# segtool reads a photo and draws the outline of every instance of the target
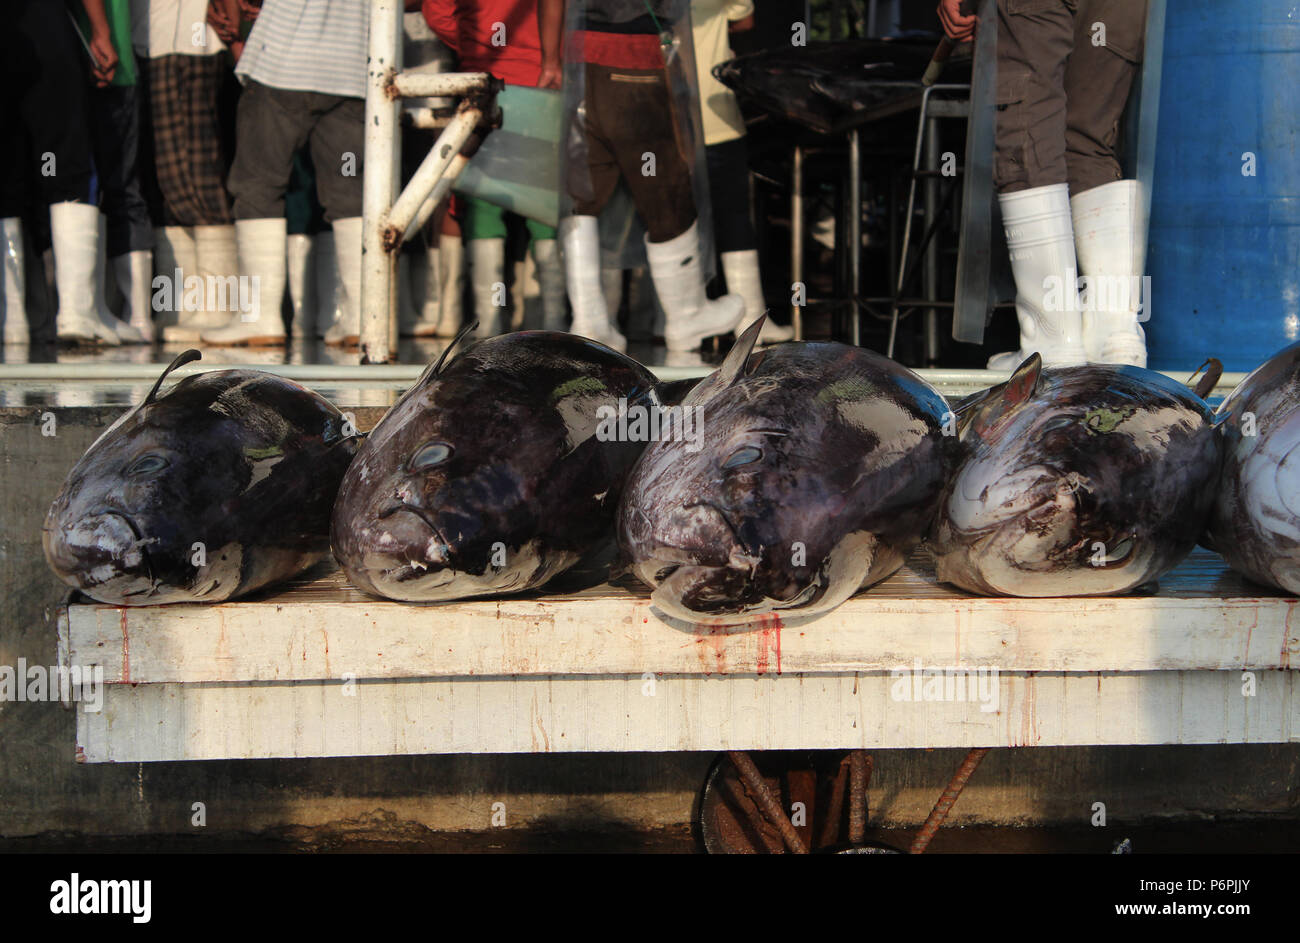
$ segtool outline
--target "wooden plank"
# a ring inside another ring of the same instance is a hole
[[[350,696],[341,684],[299,683],[112,686],[99,714],[78,710],[78,755],[88,762],[116,762],[441,753],[479,753],[886,748],[1109,744],[1265,743],[1300,740],[1295,672],[1259,672],[1253,696],[1243,696],[1241,672],[1078,673],[998,674],[987,687],[989,712],[979,700],[899,700],[899,685],[912,682],[885,674],[658,677],[651,690],[641,676],[386,680],[358,683]]]
[[[1246,584],[1209,551],[1199,551],[1163,580],[1155,595],[1037,600],[971,596],[935,582],[928,559],[919,554],[897,575],[818,619],[770,620],[760,628],[702,629],[664,619],[640,590],[605,586],[578,594],[432,604],[408,604],[370,598],[349,586],[339,571],[252,600],[213,606],[116,607],[78,604],[69,610],[70,658],[79,665],[102,665],[107,683],[137,683],[339,680],[345,675],[373,678],[639,674],[644,671],[675,674],[760,674],[889,670],[897,667],[958,665],[1032,671],[1110,671],[1267,669],[1300,666],[1300,620],[1293,620],[1298,599]]]

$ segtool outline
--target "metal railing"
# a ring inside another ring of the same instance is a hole
[[[487,73],[402,73],[402,0],[372,0],[366,88],[360,343],[360,363],[388,363],[393,359],[398,339],[396,270],[400,247],[426,223],[468,161],[460,151],[494,108],[495,95],[500,83]],[[461,97],[461,102],[409,182],[401,188],[401,99],[425,97]]]

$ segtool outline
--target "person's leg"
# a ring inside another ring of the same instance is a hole
[[[706,147],[714,235],[728,292],[741,296],[745,306],[744,322],[750,322],[768,310],[763,292],[757,240],[752,219],[746,141],[743,137]],[[793,329],[774,322],[769,316],[760,333],[758,341],[760,345],[783,342],[793,338]]]
[[[567,325],[566,289],[563,263],[560,258],[556,228],[528,218],[526,225],[530,238],[532,255],[535,264],[542,311],[542,329],[550,331],[564,331]]]
[[[1123,180],[1117,150],[1123,113],[1140,63],[1144,40],[1146,4],[1143,0],[1084,0],[1078,14],[1075,47],[1065,76],[1068,104],[1066,143],[1073,224],[1078,263],[1088,289],[1083,295],[1082,330],[1089,361],[1146,366],[1145,334],[1137,318],[1149,319],[1148,299],[1141,291],[1146,249],[1143,201],[1137,180]]]
[[[495,336],[504,330],[503,312],[507,301],[504,282],[506,227],[504,209],[473,197],[467,197],[464,224],[475,318],[479,321],[475,334],[480,338]]]
[[[1017,290],[1016,307],[1020,330],[1020,350],[996,355],[988,362],[991,369],[1010,369],[1037,351],[1049,365],[1081,363],[1086,360],[1076,299],[1075,262],[1065,155],[1066,115],[1065,70],[1073,47],[1076,0],[997,0],[997,112],[993,171]]]
[[[106,219],[106,244],[103,250],[126,303],[123,314],[129,333],[122,337],[124,342],[152,342],[154,335],[151,304],[152,251],[153,233],[138,177],[139,100],[135,86],[110,86],[92,91],[92,137],[101,195],[100,208]]]
[[[598,103],[620,170],[647,229],[646,246],[648,261],[657,294],[666,315],[664,339],[670,352],[693,352],[706,337],[732,332],[744,318],[744,303],[739,296],[728,294],[712,301],[707,299],[701,262],[698,225],[690,169],[678,139],[671,96],[664,71],[601,69],[602,96]]]
[[[598,105],[603,96],[603,71],[598,67],[588,65],[585,70],[585,112],[572,118],[580,126],[570,129],[568,140],[581,140],[583,153],[569,155],[566,187],[573,202],[573,214],[561,221],[558,234],[562,248],[567,290],[572,309],[572,333],[592,338],[620,351],[626,350],[626,340],[615,324],[616,312],[609,312],[601,284],[601,257],[598,218],[617,186],[620,173],[603,120],[602,110]]]
[[[312,108],[315,119],[309,137],[313,164],[316,173],[317,191],[334,234],[339,278],[339,317],[326,333],[326,344],[349,346],[358,345],[360,338],[360,303],[362,216],[362,158],[364,150],[364,101],[360,99],[312,94]]]
[[[62,4],[23,2],[12,5],[13,19],[4,25],[15,30],[18,43],[32,54],[33,80],[22,100],[21,115],[29,137],[36,183],[42,199],[49,207],[59,305],[56,317],[58,339],[63,342],[117,345],[121,341],[113,325],[99,317],[103,287],[96,277],[100,252],[99,209],[89,204],[92,169],[88,99],[89,79],[85,70],[85,54]]]
[[[450,207],[461,199],[453,194],[446,202],[440,217],[436,212],[439,251],[438,256],[440,290],[439,317],[437,336],[451,339],[459,332],[462,323],[464,258],[463,239],[459,223]]]
[[[281,308],[286,279],[286,243],[285,197],[296,152],[305,144],[312,128],[311,94],[272,88],[250,80],[239,101],[236,157],[230,175],[229,188],[234,198],[234,211],[240,278],[256,279],[251,310],[238,312],[226,326],[202,333],[202,341],[216,345],[281,344],[285,336]]]

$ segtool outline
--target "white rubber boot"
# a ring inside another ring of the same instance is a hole
[[[119,346],[121,341],[113,326],[102,321],[99,316],[100,290],[95,281],[99,249],[99,211],[97,207],[84,203],[61,202],[51,204],[49,208],[59,307],[56,317],[57,338],[62,343],[96,344],[107,346]]]
[[[319,339],[323,339],[327,330],[339,318],[341,293],[339,289],[338,266],[333,229],[328,229],[318,233],[313,240],[313,266],[315,271],[317,308],[314,314],[314,336]]]
[[[143,338],[144,343],[153,343],[155,335],[152,313],[152,289],[153,253],[148,250],[136,250],[113,257],[112,263],[116,281],[126,300],[129,323]]]
[[[177,316],[174,323],[163,322],[162,337],[165,342],[193,344],[198,343],[203,332],[225,327],[238,317],[239,287],[239,273],[234,224],[196,226],[187,231],[190,237],[187,248],[191,255],[181,273],[175,293]],[[171,239],[170,249],[180,248],[179,244]]]
[[[338,268],[338,288],[336,293],[338,316],[325,335],[326,345],[353,347],[360,346],[360,299],[362,236],[362,217],[351,217],[336,220],[332,223],[335,245],[335,255]]]
[[[474,306],[474,315],[478,321],[476,336],[481,339],[503,333],[506,296],[504,278],[505,239],[491,238],[472,239],[468,241],[469,268]]]
[[[225,326],[202,331],[201,338],[203,343],[215,346],[280,346],[286,339],[281,309],[286,281],[286,222],[284,218],[247,219],[235,222],[235,235],[239,264],[239,304],[235,305]]]
[[[400,310],[411,309],[412,320],[399,324],[399,335],[405,337],[436,337],[438,323],[440,278],[438,268],[440,253],[435,249],[425,249],[424,259],[417,256],[407,261],[411,303]]]
[[[416,294],[414,285],[413,268],[411,264],[411,255],[405,252],[399,252],[397,271],[397,292],[398,302],[399,336],[413,336],[413,331],[420,317],[420,311],[415,305]]]
[[[167,226],[154,229],[154,241],[153,258],[155,276],[165,278],[171,287],[169,292],[163,291],[158,309],[155,313],[155,334],[161,334],[166,339],[166,331],[189,320],[183,301],[186,277],[197,274],[197,251],[193,228],[178,226]],[[171,299],[170,305],[161,303],[169,294]]]
[[[7,348],[29,345],[30,338],[25,304],[25,257],[21,219],[16,217],[0,219],[0,288],[0,326],[2,330],[0,337]]]
[[[438,332],[441,302],[441,254],[437,245],[425,249],[425,264],[412,266],[412,288],[414,303],[419,315],[413,323],[402,330],[402,336],[423,337],[437,336]]]
[[[140,330],[115,314],[108,305],[106,244],[107,240],[107,218],[101,211],[98,215],[98,240],[94,281],[96,296],[96,307],[100,321],[115,332],[120,342],[129,345],[144,344],[149,342]],[[129,306],[130,300],[126,285],[118,285]],[[129,317],[129,308],[125,313]]]
[[[290,234],[286,240],[286,270],[292,314],[291,334],[295,339],[314,336],[317,303],[315,285],[315,276],[312,252],[314,239],[308,234]]]
[[[436,336],[443,338],[453,338],[459,332],[463,319],[463,293],[464,251],[462,238],[457,235],[439,234],[439,315]]]
[[[1063,183],[998,195],[1013,275],[1017,290],[1016,307],[1020,330],[1020,350],[994,355],[987,364],[990,370],[1012,370],[1035,351],[1041,355],[1045,366],[1080,364],[1086,362],[1077,292],[1077,271],[1068,185]]]
[[[762,287],[758,250],[742,250],[720,254],[727,291],[742,298],[745,308],[743,319],[744,323],[752,322],[767,310]],[[756,341],[759,346],[781,343],[793,339],[794,333],[791,327],[778,325],[769,318],[765,322]]]
[[[542,330],[565,332],[568,323],[567,296],[563,264],[556,239],[533,240],[531,248],[539,290],[542,309]]]
[[[1088,286],[1082,319],[1083,342],[1090,362],[1121,364],[1145,367],[1147,362],[1145,334],[1137,318],[1149,319],[1149,299],[1142,290],[1146,248],[1146,235],[1140,186],[1137,180],[1119,180],[1090,189],[1071,198],[1074,236],[1079,266]]]
[[[621,352],[626,351],[627,341],[617,329],[610,315],[602,289],[600,244],[597,217],[574,214],[561,222],[559,235],[563,250],[567,289],[573,313],[572,333],[591,338]]]
[[[669,352],[686,352],[696,350],[705,338],[732,332],[745,317],[745,303],[738,294],[726,294],[714,300],[707,300],[698,244],[698,223],[693,223],[684,233],[663,243],[646,242],[647,256],[656,292],[665,313],[665,341]]]

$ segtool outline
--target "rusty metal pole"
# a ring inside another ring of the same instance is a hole
[[[950,781],[911,844],[909,854],[919,854],[924,852],[943,823],[970,778],[984,757],[989,752],[989,748],[973,748],[968,754]]]
[[[808,850],[799,837],[793,825],[762,777],[749,755],[743,751],[728,751],[729,758],[741,776],[742,780],[771,824],[777,828],[790,851],[797,854],[807,854]]]
[[[864,841],[867,813],[867,789],[873,765],[872,759],[864,750],[853,750],[850,755],[850,811],[849,840],[852,845],[859,845]]]

